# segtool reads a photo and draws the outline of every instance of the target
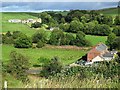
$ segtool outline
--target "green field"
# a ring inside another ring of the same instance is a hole
[[[105,9],[99,10],[100,13],[107,15],[115,16],[118,15],[118,9],[116,8],[109,8]]]
[[[86,51],[80,50],[72,50],[62,49],[44,48],[46,47],[39,49],[31,49],[33,48],[27,49],[19,49],[12,47],[14,46],[7,45],[3,45],[2,48],[2,52],[3,62],[8,62],[10,57],[9,56],[11,51],[15,50],[16,51],[20,53],[21,53],[29,58],[31,65],[38,64],[38,60],[37,59],[41,57],[49,58],[50,59],[54,57],[54,56],[58,56],[61,60],[63,64],[69,64],[77,60],[86,53]]]

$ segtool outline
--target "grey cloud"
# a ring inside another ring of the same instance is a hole
[[[63,10],[78,9],[86,10],[95,9],[100,9],[106,7],[115,7],[117,6],[117,2],[3,2],[2,5],[2,10],[5,11],[19,11],[17,12],[22,11],[32,11],[47,10]]]

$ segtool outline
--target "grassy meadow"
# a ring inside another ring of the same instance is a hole
[[[31,65],[38,64],[39,62],[38,63],[38,58],[43,57],[50,59],[54,57],[54,56],[58,56],[61,60],[64,65],[69,64],[77,60],[87,52],[83,50],[79,50],[65,49],[59,49],[53,48],[55,49],[51,48],[46,48],[46,47],[38,49],[37,48],[35,49],[32,48],[28,49],[19,49],[12,47],[14,46],[8,45],[3,45],[2,48],[2,52],[3,62],[6,62],[6,64],[9,60],[9,56],[10,52],[14,50],[25,55],[25,56],[29,57],[29,58]]]
[[[118,9],[116,8],[109,8],[105,9],[99,10],[99,12],[105,15],[110,15],[114,17],[114,16],[118,15]]]

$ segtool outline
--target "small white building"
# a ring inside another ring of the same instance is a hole
[[[9,20],[8,21],[8,22],[15,23],[21,23],[21,20],[19,19],[11,19]]]

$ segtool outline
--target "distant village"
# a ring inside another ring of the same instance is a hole
[[[17,19],[12,19],[8,20],[8,22],[13,23],[21,23],[25,24],[26,23],[33,23],[37,22],[42,23],[42,22],[41,18],[35,19],[30,19],[32,18],[28,19],[23,19],[25,20]]]

